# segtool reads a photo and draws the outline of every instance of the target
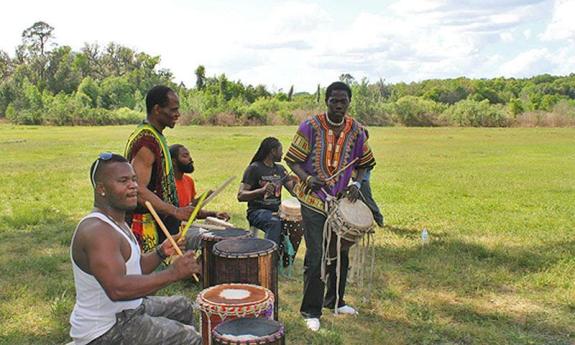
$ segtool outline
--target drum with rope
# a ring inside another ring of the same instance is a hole
[[[260,317],[262,318],[273,319],[273,313],[274,295],[270,290],[260,286],[249,284],[222,284],[205,289],[198,294],[196,301],[201,314],[201,329],[203,345],[212,345],[212,332],[214,328],[224,321],[232,319]]]
[[[255,344],[262,345],[283,345],[285,341],[284,338],[284,326],[279,322],[272,320],[260,318],[241,318],[227,321],[216,326],[212,333],[212,344],[217,345],[251,345]]]
[[[256,284],[270,289],[275,294],[275,307],[274,305],[275,316],[277,319],[278,305],[279,300],[278,291],[277,246],[273,241],[265,239],[248,238],[244,239],[225,240],[217,243],[213,246],[214,278],[214,284],[231,283],[241,283]]]
[[[283,200],[280,206],[279,213],[282,224],[282,239],[279,246],[279,255],[280,255],[283,267],[288,267],[293,264],[303,235],[303,226],[301,212],[301,203],[295,198]]]
[[[201,234],[202,244],[202,287],[205,288],[216,285],[214,274],[215,274],[213,250],[214,245],[220,241],[228,239],[242,239],[251,237],[251,233],[247,230],[235,228],[229,228],[222,230],[213,230],[205,232]]]

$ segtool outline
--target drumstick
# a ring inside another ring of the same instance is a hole
[[[185,236],[189,228],[195,219],[201,208],[207,195],[207,191],[200,196],[199,200],[194,209],[188,220],[186,225],[182,231],[181,235],[181,239],[185,239]]]
[[[224,189],[235,179],[235,176],[232,176],[226,180],[208,197],[206,199],[203,206],[207,205],[212,199],[213,199]]]
[[[178,255],[179,256],[183,256],[183,254],[181,250],[178,246],[176,242],[173,238],[156,212],[152,205],[149,201],[146,201],[145,204],[148,209],[153,216],[156,221],[166,237],[170,242],[175,249],[175,250]],[[193,276],[197,283],[198,281],[199,283],[199,279],[195,273],[194,272]]]
[[[339,170],[331,176],[329,177],[325,180],[326,182],[335,178],[350,167],[353,164],[359,159],[357,157],[354,159]]]

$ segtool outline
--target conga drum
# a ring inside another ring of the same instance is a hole
[[[199,293],[196,300],[201,316],[201,332],[204,345],[211,345],[211,334],[215,327],[225,320],[239,318],[249,318],[258,317],[272,319],[273,313],[274,295],[270,290],[260,286],[247,284],[222,284],[205,289]]]
[[[280,345],[284,345],[284,327],[280,322],[272,320],[260,318],[238,318],[221,323],[215,327],[212,333],[212,344],[217,345],[254,345],[252,344]]]
[[[233,283],[243,283],[260,285],[271,290],[275,296],[274,307],[274,314],[277,319],[279,297],[278,292],[277,245],[272,241],[267,239],[251,238],[244,239],[224,240],[215,244],[213,248],[214,276],[214,284]]]
[[[289,241],[293,250],[292,252],[286,248],[286,244],[282,239],[279,246],[279,251],[283,266],[286,267],[293,263],[303,236],[303,225],[301,211],[301,204],[296,198],[290,198],[283,201],[280,206],[279,213],[282,225],[282,236],[286,236]]]
[[[202,241],[202,254],[203,258],[202,263],[202,287],[205,288],[218,284],[214,280],[215,272],[212,249],[217,242],[228,239],[242,239],[251,237],[251,233],[247,230],[235,228],[229,228],[222,230],[213,230],[202,233],[201,237]]]

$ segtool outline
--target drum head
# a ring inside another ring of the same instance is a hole
[[[256,257],[266,255],[276,250],[277,246],[273,241],[265,239],[253,238],[248,238],[244,239],[230,239],[221,241],[215,244],[213,250],[213,254],[217,256],[229,258],[246,257]]]
[[[228,228],[221,230],[211,230],[206,232],[202,234],[202,239],[209,241],[218,241],[223,239],[248,237],[251,236],[249,231],[243,229],[237,228]]]
[[[200,307],[203,305],[209,305],[213,307],[218,306],[223,306],[227,307],[234,306],[240,306],[265,303],[265,302],[270,300],[272,295],[271,291],[263,287],[249,284],[221,284],[201,291],[198,296],[198,300]]]
[[[213,332],[213,336],[217,339],[226,340],[232,342],[241,342],[259,340],[263,338],[268,338],[273,337],[277,339],[283,335],[284,331],[282,324],[276,321],[262,318],[240,318],[224,322],[216,326]],[[253,342],[246,342],[250,344]]]
[[[373,215],[368,207],[361,200],[357,200],[354,204],[346,198],[344,198],[339,200],[339,211],[343,217],[348,223],[361,228],[367,228],[372,226],[374,221]]]

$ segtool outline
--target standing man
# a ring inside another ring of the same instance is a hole
[[[301,182],[296,185],[295,192],[302,205],[302,213],[306,251],[304,262],[304,294],[300,310],[309,329],[316,331],[320,329],[320,319],[323,307],[335,310],[341,314],[357,314],[356,310],[345,303],[344,297],[349,261],[349,250],[341,250],[341,262],[339,296],[339,305],[336,306],[336,263],[327,264],[326,283],[321,278],[323,230],[326,219],[326,198],[344,195],[352,201],[357,200],[365,169],[376,165],[372,153],[366,142],[367,138],[360,124],[346,113],[353,95],[349,86],[341,82],[334,82],[326,90],[325,100],[327,107],[327,113],[316,115],[301,123],[285,157],[287,164],[299,177]],[[327,179],[357,157],[356,163],[336,178],[329,180]],[[350,184],[352,172],[355,168],[358,172],[354,181]]]
[[[70,334],[76,345],[140,344],[155,345],[201,344],[201,338],[192,325],[192,302],[183,296],[162,297],[149,295],[176,281],[190,277],[201,270],[192,251],[176,259],[168,269],[154,273],[155,268],[168,256],[174,254],[174,248],[166,240],[152,252],[142,255],[136,239],[125,221],[125,212],[133,210],[137,205],[138,184],[134,170],[124,157],[110,153],[104,153],[91,165],[90,176],[94,191],[94,210],[81,220],[71,240],[71,258],[76,294],[76,302],[70,318],[71,327]]]
[[[293,196],[294,180],[289,177],[285,168],[280,163],[282,156],[282,146],[278,139],[271,137],[263,139],[258,149],[244,173],[237,197],[238,201],[248,203],[247,218],[250,225],[262,230],[266,233],[265,238],[274,241],[279,247],[282,227],[278,213],[281,202],[281,189],[284,185]]]
[[[379,208],[379,207],[374,199],[372,194],[370,181],[373,168],[373,166],[366,169],[361,184],[360,193],[361,191],[361,197],[363,201],[368,207],[372,213],[376,224],[380,227],[384,227],[384,217]],[[367,138],[369,139],[369,132],[364,126],[364,130]]]
[[[179,116],[179,98],[173,90],[165,86],[155,86],[146,94],[146,103],[147,117],[136,129],[129,138],[125,150],[125,156],[131,163],[138,178],[138,206],[133,213],[128,215],[131,224],[131,228],[142,248],[146,252],[154,248],[166,238],[145,206],[146,200],[150,202],[162,219],[171,234],[178,234],[180,222],[188,219],[194,208],[190,206],[179,207],[172,163],[168,145],[163,133],[165,127],[173,128]]]

